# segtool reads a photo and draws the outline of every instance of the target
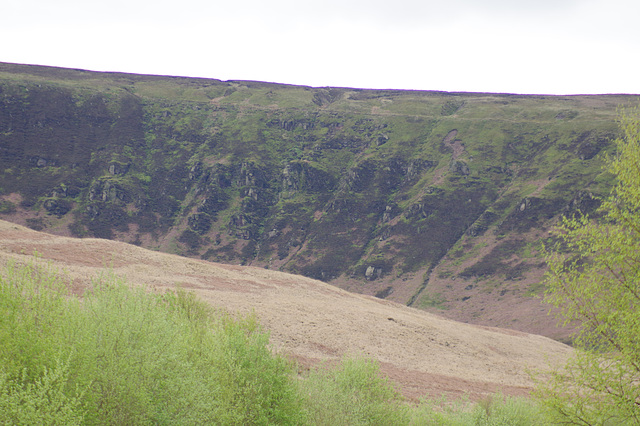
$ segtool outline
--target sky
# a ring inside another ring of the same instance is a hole
[[[536,94],[567,94],[640,93],[640,0],[409,0],[226,0],[109,0],[1,0],[0,61],[106,71],[212,78],[223,80],[253,80],[309,86]]]

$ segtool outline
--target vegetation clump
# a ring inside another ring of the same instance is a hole
[[[304,421],[304,415],[289,361],[272,354],[268,345],[268,335],[260,329],[255,317],[236,319],[214,310],[185,291],[156,294],[128,286],[117,277],[105,276],[95,281],[81,299],[69,294],[66,284],[51,271],[31,265],[23,266],[9,265],[4,272],[0,284],[0,424],[297,424]]]
[[[555,234],[558,241],[548,256],[550,271],[547,281],[547,298],[550,303],[559,308],[566,322],[580,325],[575,341],[578,351],[574,359],[547,384],[540,387],[539,392],[543,402],[554,410],[559,421],[569,424],[591,425],[596,424],[640,424],[640,250],[640,130],[640,111],[635,110],[629,115],[623,113],[621,121],[624,136],[616,140],[617,154],[608,161],[608,171],[618,179],[610,197],[604,201],[598,211],[601,220],[596,221],[579,214],[565,218]]]

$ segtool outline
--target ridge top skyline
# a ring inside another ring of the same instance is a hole
[[[640,40],[640,27],[633,22],[640,13],[640,3],[621,0],[560,0],[556,1],[454,0],[447,2],[400,0],[394,2],[349,0],[303,1],[277,0],[267,3],[252,0],[233,2],[186,0],[180,3],[163,0],[154,2],[118,0],[105,5],[69,0],[52,3],[41,0],[25,0],[7,5],[1,34],[6,41],[0,61],[101,71],[237,80],[248,80],[317,87],[333,87],[554,95],[587,94],[640,94],[640,82],[635,74],[640,65],[640,57],[635,54]]]

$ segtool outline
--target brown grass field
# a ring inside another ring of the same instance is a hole
[[[407,398],[417,399],[423,396],[455,398],[464,394],[476,400],[496,392],[508,395],[527,395],[533,386],[530,371],[543,371],[566,360],[573,353],[570,347],[545,337],[510,330],[478,326],[457,322],[392,302],[347,292],[319,281],[299,276],[258,268],[219,264],[151,251],[120,242],[96,239],[76,239],[40,233],[12,223],[0,221],[0,266],[9,261],[28,262],[36,252],[40,262],[47,262],[57,269],[65,271],[75,292],[81,294],[84,287],[107,267],[132,284],[145,285],[156,292],[180,286],[193,292],[212,305],[240,314],[254,312],[270,334],[274,350],[296,360],[303,369],[324,361],[331,363],[346,355],[365,356],[378,360],[382,370]]]

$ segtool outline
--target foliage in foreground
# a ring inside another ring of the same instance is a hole
[[[416,425],[461,426],[540,426],[552,424],[543,408],[532,400],[525,398],[503,396],[498,394],[486,398],[479,403],[473,404],[463,400],[452,404],[445,401],[425,401],[413,411],[411,424]]]
[[[378,363],[368,360],[362,360],[351,358],[345,358],[340,366],[334,369],[328,369],[320,368],[310,373],[308,377],[301,385],[302,392],[308,399],[307,406],[315,425],[337,425],[341,424],[360,425],[372,425],[409,424],[409,412],[406,406],[401,403],[400,395],[396,393],[388,382],[380,376]]]
[[[68,294],[66,287],[53,273],[32,266],[18,267],[9,265],[0,284],[0,394],[0,423],[15,424],[293,424],[303,421],[300,403],[289,363],[281,357],[273,356],[268,347],[268,336],[261,331],[253,317],[237,320],[212,310],[192,295],[181,291],[160,295],[147,293],[142,288],[130,288],[114,277],[107,277],[97,281],[81,300]]]
[[[268,345],[268,335],[261,330],[254,317],[235,319],[215,310],[184,291],[156,294],[128,286],[116,277],[107,275],[96,281],[81,299],[71,295],[59,275],[45,267],[32,265],[22,266],[9,265],[0,275],[0,376],[0,424],[32,425],[129,424],[207,424],[240,425],[250,424],[371,425],[539,425],[540,409],[529,401],[510,398],[497,398],[478,405],[463,403],[451,406],[427,401],[417,406],[406,403],[381,374],[377,363],[365,359],[345,358],[337,368],[317,368],[304,377],[297,377],[292,364],[271,352]]]
[[[578,352],[563,371],[556,374],[553,381],[540,387],[541,400],[555,411],[558,420],[566,423],[586,425],[601,424],[640,424],[640,110],[634,110],[631,115],[623,115],[621,121],[624,137],[616,141],[618,154],[608,162],[608,170],[617,177],[617,183],[611,195],[602,205],[598,212],[603,218],[597,222],[584,216],[564,219],[556,234],[559,240],[548,260],[550,271],[547,281],[547,300],[560,309],[566,321],[581,324],[576,341]]]
[[[378,364],[370,360],[353,358],[345,358],[337,368],[331,369],[322,368],[312,371],[301,384],[301,390],[306,400],[305,405],[313,425],[427,425],[450,426],[523,426],[546,425],[551,424],[545,412],[535,401],[524,398],[510,397],[499,395],[488,397],[480,403],[473,403],[465,399],[453,403],[445,399],[439,400],[424,400],[418,404],[403,403],[400,396],[386,379],[381,377]]]

